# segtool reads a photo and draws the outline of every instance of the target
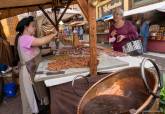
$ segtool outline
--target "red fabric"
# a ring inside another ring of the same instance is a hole
[[[150,51],[154,52],[165,53],[165,41],[159,40],[149,40],[148,43],[147,50]]]

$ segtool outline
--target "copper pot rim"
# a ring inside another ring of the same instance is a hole
[[[140,67],[128,67],[130,68],[125,68],[116,72],[112,73],[105,77],[100,80],[91,86],[85,93],[81,99],[78,105],[77,112],[77,114],[81,114],[80,112],[80,108],[82,107],[80,107],[83,102],[84,99],[93,88],[98,84],[105,80],[111,76],[113,76],[122,72],[126,70],[133,69],[140,69]],[[150,95],[145,101],[136,111],[134,114],[138,114],[139,113],[147,107],[150,103],[154,97],[152,96],[154,95]],[[154,75],[156,74],[152,72],[148,69],[145,69],[152,74],[153,74],[155,81],[154,88],[153,86],[153,91],[152,92],[156,94],[159,86],[158,83],[159,81],[157,80],[159,80],[157,76]]]

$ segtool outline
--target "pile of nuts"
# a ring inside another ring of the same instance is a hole
[[[49,63],[48,64],[48,70],[53,71],[59,71],[63,69],[74,68],[81,68],[88,67],[89,65],[89,59],[90,61],[89,57],[75,57],[67,56],[69,57],[59,58],[58,58],[53,61]]]

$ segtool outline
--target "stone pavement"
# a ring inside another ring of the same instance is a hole
[[[19,91],[16,96],[17,97],[9,98],[7,99],[6,97],[1,105],[0,103],[0,114],[22,114],[22,106],[21,99]]]
[[[161,57],[156,55],[156,52],[155,55],[148,55],[147,53],[142,56],[147,57],[154,59],[159,66],[159,67],[161,71],[165,71],[165,57]],[[165,55],[165,54],[164,53],[164,55]]]

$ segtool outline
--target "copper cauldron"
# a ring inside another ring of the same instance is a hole
[[[135,67],[127,68],[111,74],[102,79],[97,82],[90,88],[89,88],[80,101],[78,106],[77,113],[78,114],[138,114],[140,113],[148,107],[156,94],[159,88],[160,78],[160,74],[159,70],[157,66],[153,61],[149,59],[144,59],[141,65],[141,69],[140,67]],[[156,69],[158,74],[148,69],[144,68],[144,63],[148,60],[154,65]]]

